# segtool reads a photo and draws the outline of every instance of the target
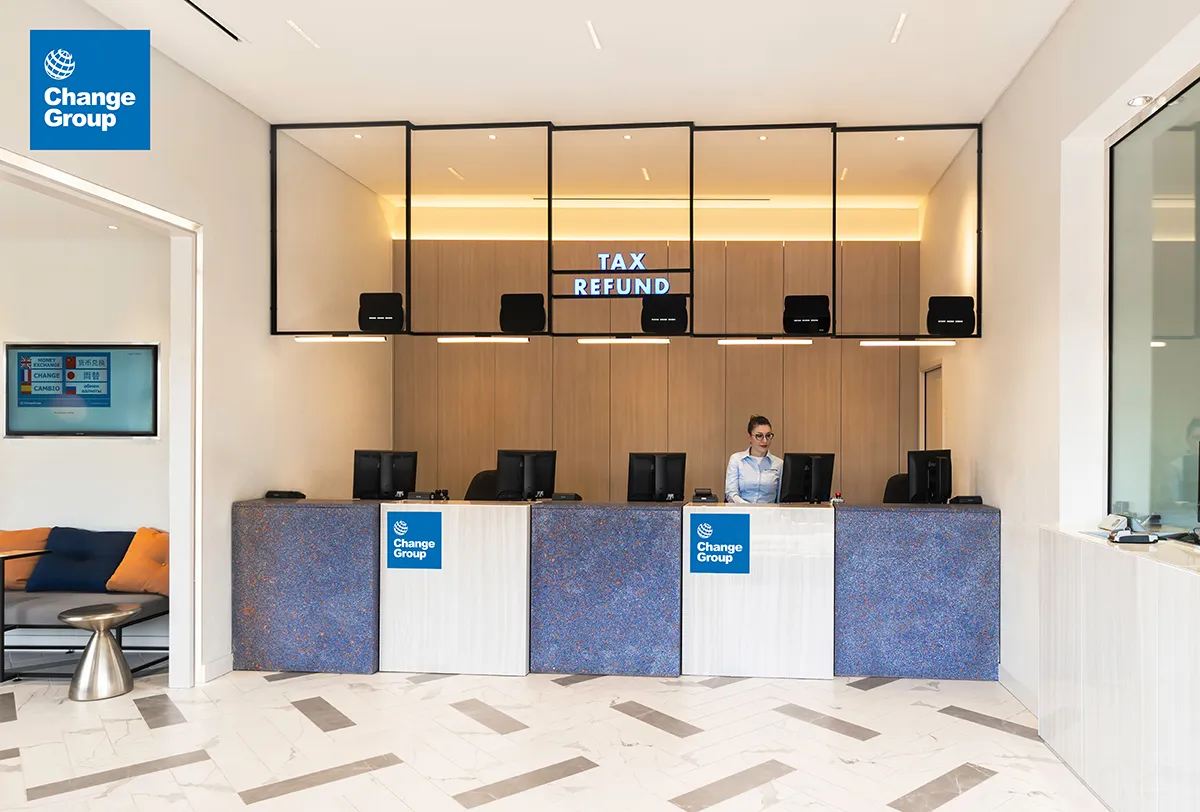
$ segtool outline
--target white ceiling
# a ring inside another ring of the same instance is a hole
[[[271,122],[398,120],[426,123],[551,120],[558,124],[682,120],[703,124],[832,121],[845,125],[980,121],[1069,4],[1070,0],[773,0],[736,4],[715,0],[667,3],[641,0],[405,3],[369,0],[197,0],[199,5],[246,40],[235,43],[182,0],[87,0],[93,6],[126,28],[149,28],[156,48]],[[909,15],[898,43],[889,43],[901,11]],[[313,48],[286,21],[296,22],[321,47]],[[595,50],[585,23],[591,19],[603,47]]]
[[[11,176],[0,174],[0,240],[52,240],[57,242],[72,240],[166,240],[166,233],[150,227],[138,220],[115,212],[105,210],[76,199],[66,199],[26,185]]]

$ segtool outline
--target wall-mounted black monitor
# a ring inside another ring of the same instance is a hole
[[[499,450],[497,454],[497,464],[496,468],[498,500],[526,500],[550,498],[554,491],[556,464],[556,451],[550,450],[533,451],[523,450]]]
[[[829,502],[831,495],[835,454],[794,453],[785,453],[780,488],[779,503],[806,503],[815,504]]]
[[[662,502],[681,501],[684,497],[684,490],[686,457],[686,453],[630,453],[629,458],[629,470],[627,494],[627,502]]]
[[[952,482],[951,451],[947,450],[908,451],[909,502],[916,504],[945,504],[951,496]]]
[[[158,379],[159,349],[157,345],[69,344],[8,344],[5,349],[4,366],[5,388],[5,434],[10,437],[65,436],[88,437],[145,437],[158,435]]]
[[[354,459],[353,498],[371,500],[404,498],[416,489],[417,451],[384,451],[356,450]]]

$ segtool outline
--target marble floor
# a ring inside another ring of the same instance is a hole
[[[95,703],[70,703],[65,683],[31,680],[0,685],[0,809],[182,811],[275,810],[459,812],[478,808],[490,812],[722,812],[828,810],[847,812],[1077,812],[1104,809],[1037,738],[1035,719],[997,683],[870,679],[860,680],[671,679],[537,675],[521,678],[388,674],[365,676],[235,673],[193,690],[168,690],[164,674],[140,678],[132,695]]]

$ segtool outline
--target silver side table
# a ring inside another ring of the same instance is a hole
[[[129,693],[133,687],[133,677],[124,656],[111,631],[139,613],[143,609],[137,603],[89,605],[61,612],[58,616],[59,621],[73,627],[93,631],[92,635],[77,666],[69,687],[69,699],[76,701],[90,701],[110,698]]]

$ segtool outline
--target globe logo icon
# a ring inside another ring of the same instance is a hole
[[[706,540],[712,537],[714,531],[712,526],[707,523],[702,523],[697,526],[696,533],[702,539]]]
[[[49,77],[57,81],[61,81],[69,78],[75,69],[75,62],[72,54],[65,50],[59,49],[49,52],[44,61],[44,68]]]
[[[408,532],[408,525],[404,521],[398,520],[393,524],[393,529],[396,535],[403,536]]]

